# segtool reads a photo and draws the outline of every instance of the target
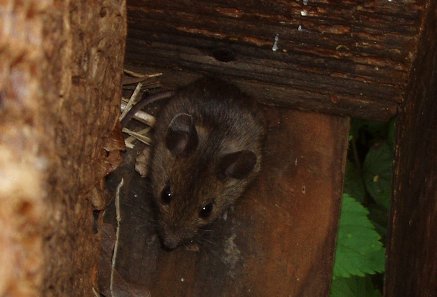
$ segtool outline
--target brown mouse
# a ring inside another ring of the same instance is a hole
[[[159,234],[165,247],[172,249],[196,236],[201,228],[212,222],[222,215],[225,209],[236,201],[259,172],[262,159],[262,145],[265,133],[263,116],[255,101],[231,84],[216,78],[202,78],[187,86],[176,91],[159,112],[157,118],[151,151],[149,171],[154,199],[158,210]]]

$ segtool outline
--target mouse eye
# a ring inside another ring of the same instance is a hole
[[[169,204],[171,202],[173,195],[171,191],[171,189],[169,185],[166,185],[163,189],[161,193],[161,200],[162,204]]]
[[[209,203],[207,204],[201,208],[199,212],[199,216],[202,218],[208,218],[210,216],[213,209],[213,203]]]

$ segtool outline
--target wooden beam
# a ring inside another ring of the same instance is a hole
[[[390,297],[406,296],[411,297],[427,297],[436,296],[437,290],[437,183],[437,39],[437,6],[436,1],[427,1],[427,16],[421,27],[422,35],[417,58],[407,91],[407,101],[398,119],[394,186],[391,216],[391,227],[388,248],[388,259],[385,289],[385,296]]]
[[[126,64],[145,68],[154,67],[179,71],[179,76],[184,76],[188,72],[207,73],[229,78],[239,85],[243,90],[263,102],[285,106],[372,119],[385,120],[396,114],[398,105],[402,100],[412,62],[416,53],[418,29],[423,12],[423,1],[400,2],[396,1],[308,1],[306,5],[301,1],[267,1],[261,0],[246,2],[232,0],[220,1],[164,1],[129,0],[128,5],[128,31]]]

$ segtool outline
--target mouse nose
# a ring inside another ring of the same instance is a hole
[[[175,249],[180,243],[180,237],[175,233],[162,230],[164,231],[162,232],[161,233],[161,241],[165,248],[170,249]]]
[[[178,240],[174,238],[164,238],[162,242],[165,247],[166,248],[172,250],[176,248],[179,244],[179,240]]]

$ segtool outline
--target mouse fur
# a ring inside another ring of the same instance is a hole
[[[239,198],[260,170],[262,158],[262,145],[265,133],[263,116],[254,100],[243,93],[234,85],[216,78],[207,77],[198,80],[178,90],[168,101],[158,113],[153,139],[149,170],[154,200],[158,210],[159,234],[165,247],[172,249],[196,236],[201,228],[214,221],[232,204]]]

